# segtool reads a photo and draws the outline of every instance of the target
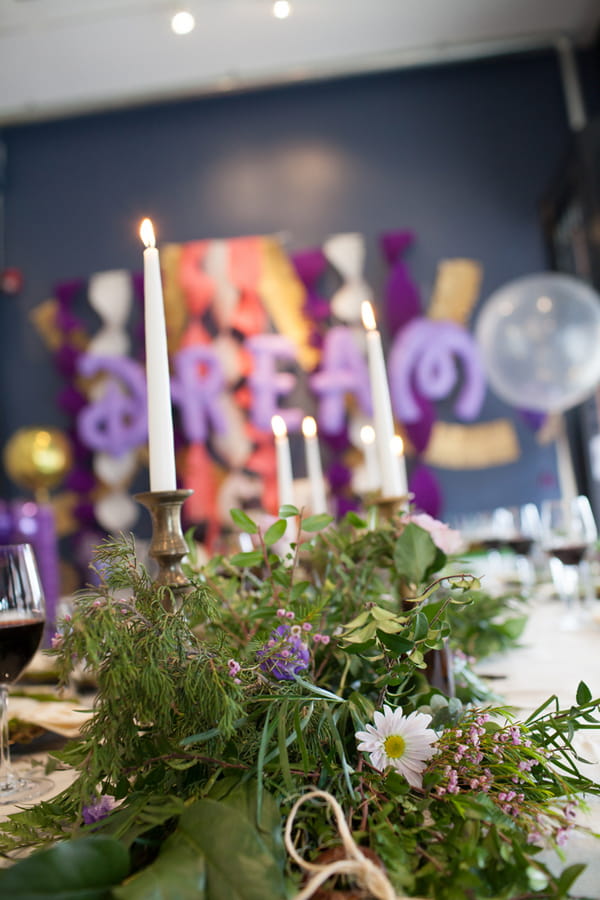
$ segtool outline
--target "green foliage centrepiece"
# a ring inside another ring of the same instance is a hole
[[[190,588],[176,596],[157,586],[137,560],[132,537],[106,541],[97,550],[95,565],[102,581],[78,595],[72,617],[64,622],[53,651],[64,684],[76,666],[92,672],[98,687],[91,718],[55,758],[77,770],[73,784],[58,796],[10,817],[0,829],[0,851],[7,855],[27,847],[37,852],[0,872],[0,896],[138,900],[280,900],[297,895],[304,877],[283,848],[283,827],[292,805],[310,788],[328,791],[340,802],[355,842],[383,867],[397,894],[442,900],[569,897],[581,865],[553,874],[542,859],[542,849],[559,850],[572,828],[576,807],[600,789],[580,772],[572,740],[577,730],[599,728],[598,703],[583,683],[571,708],[563,710],[553,697],[525,721],[517,722],[472,671],[467,660],[514,644],[524,626],[524,612],[510,601],[492,597],[436,545],[428,531],[401,515],[371,528],[353,512],[336,525],[326,515],[302,519],[292,506],[265,533],[241,510],[231,511],[235,525],[253,537],[255,549],[196,566],[191,541],[187,567]],[[294,827],[295,848],[307,861],[319,864],[336,853],[340,843],[335,824],[324,804],[306,804]],[[324,886],[341,896],[353,886],[340,877]],[[300,539],[286,544],[286,523],[300,522]],[[376,754],[358,749],[357,731],[375,742]]]

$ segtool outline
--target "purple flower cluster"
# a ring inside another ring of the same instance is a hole
[[[309,665],[310,657],[308,646],[302,639],[300,626],[292,627],[286,624],[282,624],[275,629],[261,649],[256,652],[260,661],[259,665],[262,671],[279,680],[294,680],[294,676],[307,669]]]
[[[102,795],[93,803],[83,807],[82,814],[83,820],[85,824],[92,824],[106,817],[115,806],[115,798],[110,795]]]

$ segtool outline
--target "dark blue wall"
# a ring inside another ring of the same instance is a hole
[[[350,230],[364,232],[370,251],[368,273],[375,287],[381,287],[383,270],[376,247],[377,236],[386,229],[408,227],[419,236],[409,261],[427,299],[439,259],[464,255],[481,261],[484,267],[483,297],[510,279],[546,267],[536,204],[566,150],[569,136],[556,57],[551,53],[407,71],[194,101],[7,129],[4,134],[8,152],[7,215],[7,263],[22,269],[27,283],[20,297],[3,297],[0,306],[1,443],[18,427],[33,424],[64,425],[55,404],[58,383],[48,351],[28,321],[28,311],[49,296],[56,282],[110,268],[141,268],[138,221],[149,214],[162,242],[284,231],[290,234],[290,250],[316,244],[332,233]],[[519,464],[478,473],[442,474],[448,514],[498,503],[539,498],[546,472],[553,471],[553,451],[539,449],[528,429],[522,429],[523,459]],[[485,418],[510,413],[504,405],[490,396]]]

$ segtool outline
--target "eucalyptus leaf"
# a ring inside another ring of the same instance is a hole
[[[422,612],[418,612],[415,617],[414,636],[415,642],[424,639],[428,635],[429,627],[429,623],[426,615]]]
[[[0,897],[10,900],[92,900],[102,900],[109,897],[111,887],[120,883],[129,872],[129,855],[123,844],[114,838],[102,836],[89,836],[78,839],[60,842],[51,847],[37,852],[7,869],[0,870]]]
[[[333,516],[325,513],[317,514],[306,518],[302,523],[302,530],[308,532],[316,532],[322,530],[334,521]]]
[[[592,694],[588,686],[584,681],[580,681],[577,689],[576,696],[576,700],[578,704],[582,705],[586,704],[590,702],[592,698]]]
[[[558,887],[560,892],[560,896],[566,896],[569,889],[586,867],[586,863],[577,863],[570,866],[562,872],[558,880]]]
[[[244,567],[250,567],[262,564],[264,560],[263,552],[260,550],[249,551],[240,553],[234,555],[229,559],[232,565]]]
[[[386,647],[399,656],[409,652],[414,648],[414,641],[409,640],[399,635],[378,630],[377,635],[379,639],[384,645]]]
[[[291,504],[283,504],[279,509],[279,517],[284,518],[289,518],[295,516],[299,516],[300,512],[297,507]]]
[[[349,511],[346,515],[346,521],[354,526],[359,529],[366,528],[367,524],[358,514],[353,511]]]
[[[252,534],[258,533],[258,526],[243,510],[235,508],[230,510],[230,515],[234,523],[243,531]]]
[[[264,541],[267,546],[269,546],[275,543],[281,539],[285,533],[287,525],[286,519],[278,519],[268,528],[264,535]]]

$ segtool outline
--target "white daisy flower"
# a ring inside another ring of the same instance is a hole
[[[366,731],[356,732],[355,736],[358,742],[358,750],[368,753],[373,767],[382,772],[390,767],[404,777],[412,787],[422,788],[422,774],[426,766],[426,762],[434,755],[436,749],[432,746],[437,740],[437,735],[428,726],[431,721],[431,716],[416,712],[403,716],[401,707],[393,710],[385,704],[382,713],[377,710],[374,714],[374,726],[369,724]]]

